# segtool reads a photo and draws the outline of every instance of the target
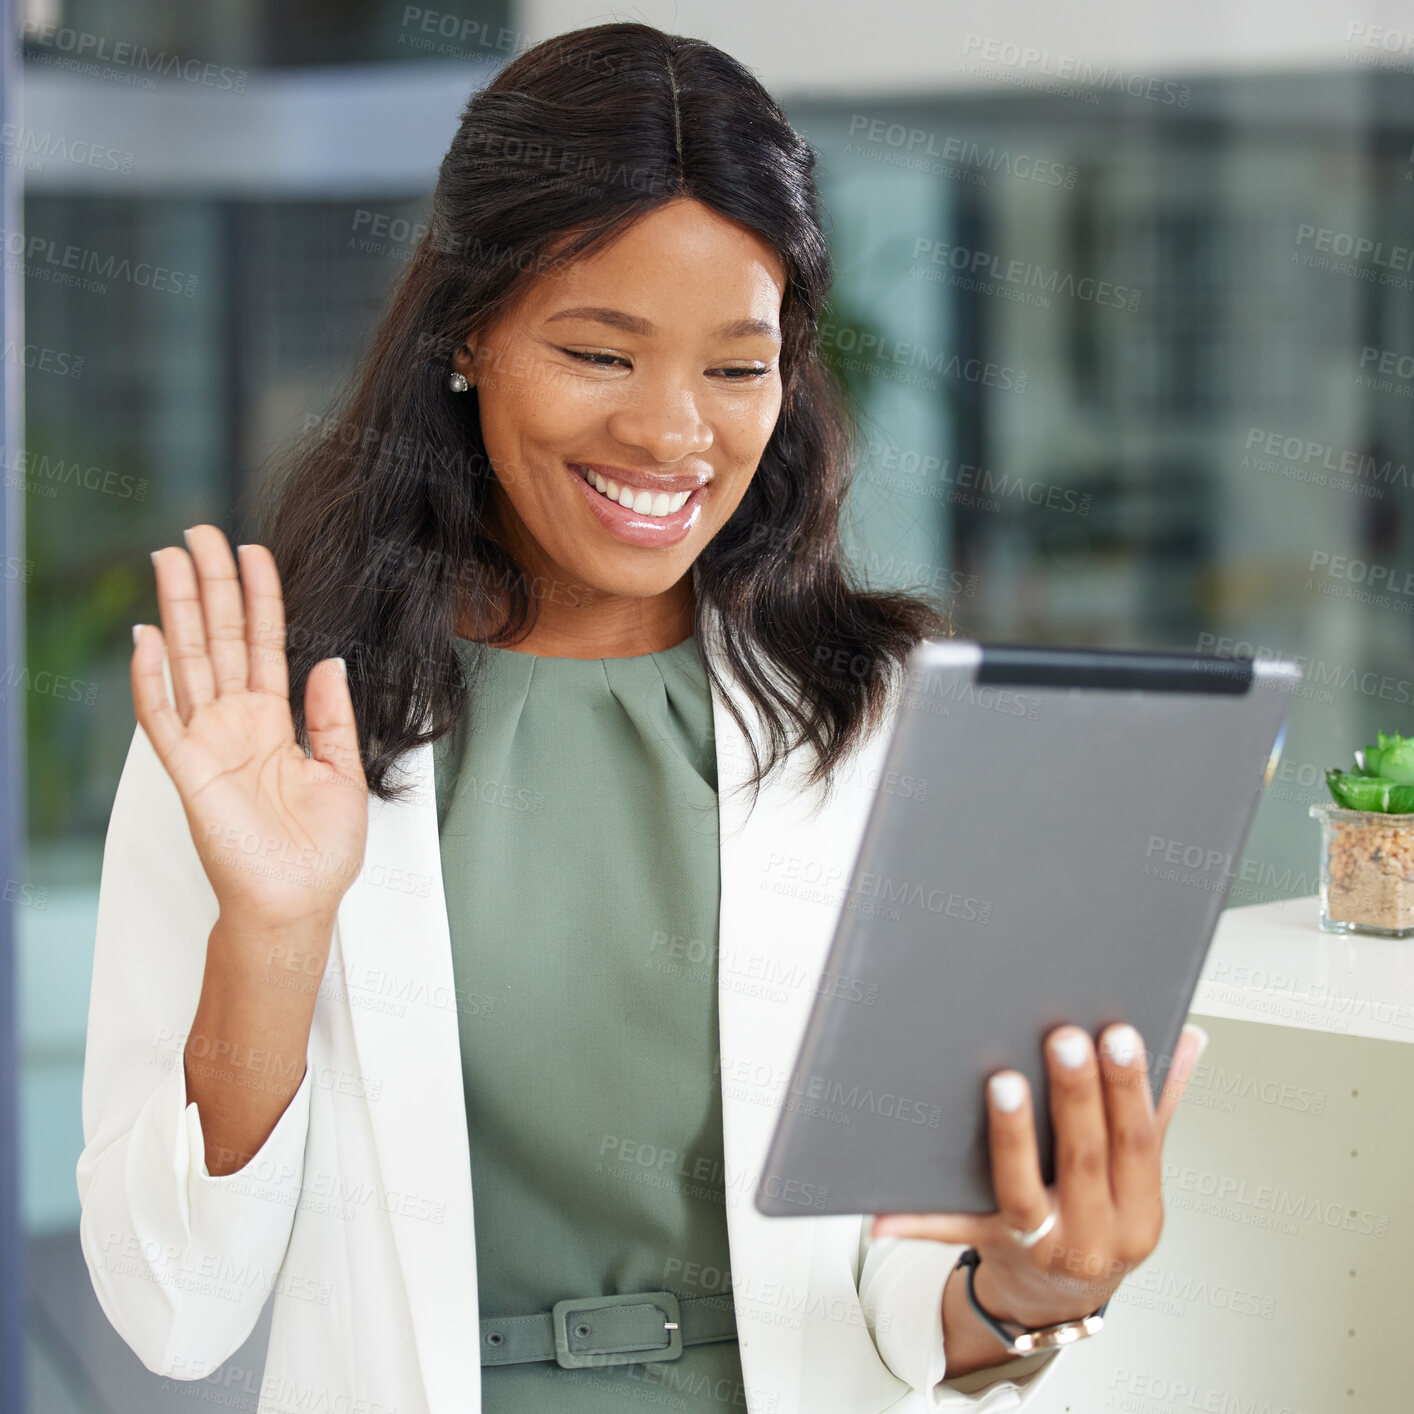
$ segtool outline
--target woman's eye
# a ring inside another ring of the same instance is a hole
[[[622,359],[617,356],[605,354],[580,352],[569,350],[563,350],[572,358],[591,363],[597,366],[606,366],[616,362],[623,363]]]
[[[601,353],[585,352],[563,349],[562,351],[572,358],[599,367],[606,367],[618,364],[627,365],[627,361],[620,356]],[[764,377],[773,371],[771,367],[755,368],[741,368],[730,367],[713,370],[728,375],[725,381],[734,381],[741,382]]]

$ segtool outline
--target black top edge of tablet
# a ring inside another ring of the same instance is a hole
[[[1253,678],[1253,660],[1174,652],[1096,648],[1064,649],[1026,645],[981,643],[982,659],[976,674],[977,684],[1131,689],[1159,692],[1201,692],[1240,695],[1249,691]]]

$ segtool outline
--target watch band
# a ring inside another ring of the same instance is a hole
[[[1023,1329],[1014,1335],[1005,1328],[1005,1324],[994,1317],[981,1306],[974,1289],[975,1272],[982,1255],[974,1248],[970,1248],[958,1258],[958,1266],[967,1268],[967,1295],[972,1309],[1013,1355],[1025,1355],[1040,1350],[1067,1345],[1100,1333],[1108,1300],[1093,1313],[1085,1317],[1031,1330]]]

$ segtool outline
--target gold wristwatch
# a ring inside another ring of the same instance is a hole
[[[1000,1322],[982,1307],[974,1291],[975,1271],[982,1258],[976,1248],[970,1248],[959,1257],[958,1266],[967,1268],[967,1295],[972,1309],[1013,1355],[1026,1355],[1041,1350],[1068,1345],[1099,1333],[1103,1327],[1103,1317],[1108,1304],[1108,1300],[1094,1312],[1084,1317],[1030,1330],[1023,1328],[1015,1333],[1006,1329],[1007,1323]]]

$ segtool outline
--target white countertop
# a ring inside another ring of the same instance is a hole
[[[1375,1039],[1414,1042],[1414,939],[1399,940],[1323,932],[1319,927],[1319,898],[1313,895],[1271,903],[1227,908],[1220,917],[1192,1005],[1192,1013]]]

